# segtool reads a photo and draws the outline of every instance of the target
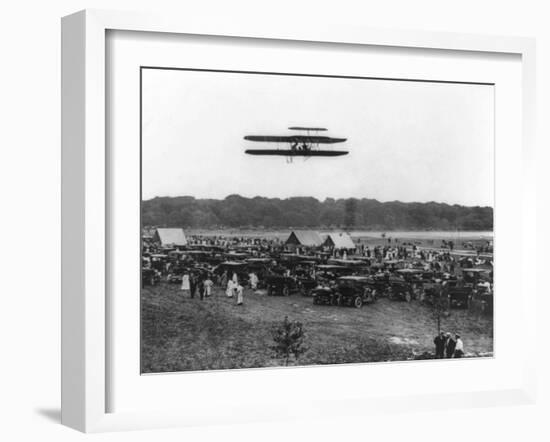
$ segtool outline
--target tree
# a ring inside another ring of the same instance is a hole
[[[295,321],[289,321],[287,316],[285,316],[284,321],[272,328],[272,335],[274,343],[270,348],[274,351],[277,357],[284,359],[284,365],[287,366],[291,355],[294,355],[296,360],[307,350],[304,345],[305,334],[304,332],[302,323]]]
[[[437,334],[441,333],[441,323],[442,317],[447,317],[448,315],[447,311],[448,303],[447,298],[445,297],[441,288],[433,295],[432,311],[432,315],[436,322],[437,328]]]
[[[158,197],[142,202],[143,225],[160,225],[168,227],[191,227],[208,228],[254,226],[266,226],[272,228],[303,227],[339,226],[348,230],[363,228],[386,230],[393,229],[424,229],[491,230],[493,223],[493,209],[489,207],[469,207],[430,202],[426,203],[379,202],[375,200],[354,198],[340,199],[326,198],[323,202],[311,197],[293,197],[284,199],[260,197],[248,198],[237,195],[230,195],[224,199],[196,199],[190,196],[174,197]]]

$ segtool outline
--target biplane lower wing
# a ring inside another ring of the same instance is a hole
[[[285,136],[256,135],[255,135],[249,135],[244,137],[245,140],[259,142],[291,143],[302,143],[325,144],[332,144],[345,142],[347,138],[337,138],[322,136],[299,135]]]
[[[341,156],[349,153],[346,151],[314,150],[296,150],[274,149],[249,149],[244,151],[246,154],[255,155],[260,155],[267,156],[271,155],[291,157],[332,157]]]

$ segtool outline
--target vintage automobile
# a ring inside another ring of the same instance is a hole
[[[452,287],[446,286],[443,292],[448,298],[448,302],[449,308],[469,308],[472,297],[473,290],[472,287],[466,286],[456,286]]]
[[[377,298],[384,297],[388,296],[388,289],[390,286],[390,273],[383,273],[379,271],[371,276],[372,284],[375,289],[377,294]]]
[[[258,278],[258,288],[265,288],[265,278],[273,272],[274,265],[274,261],[270,258],[250,258],[246,260],[246,270],[249,274],[254,273]]]
[[[423,286],[422,292],[420,297],[420,301],[424,304],[429,305],[435,305],[436,301],[441,298],[442,294],[442,287],[440,282],[435,282],[431,283],[425,283]]]
[[[158,254],[151,254],[150,257],[150,264],[152,268],[158,271],[162,272],[168,259],[168,255],[166,254],[160,254],[156,253]]]
[[[345,266],[337,265],[317,265],[315,269],[317,278],[323,281],[335,281],[338,277],[343,276],[351,275],[353,273],[353,269]]]
[[[360,309],[364,304],[372,303],[377,300],[377,291],[372,278],[364,276],[345,276],[337,279],[335,288],[336,294],[336,301],[337,305],[342,305],[353,306]]]
[[[331,305],[336,305],[336,294],[332,286],[328,285],[320,285],[313,289],[311,292],[313,300],[313,304],[320,305],[318,304]]]
[[[228,277],[232,278],[233,274],[236,274],[239,282],[242,284],[246,284],[249,278],[249,274],[247,270],[247,263],[243,261],[224,261],[217,266],[213,272],[217,275],[221,275],[225,272],[227,272]]]
[[[392,272],[401,269],[403,269],[406,263],[402,260],[397,260],[391,259],[393,260],[387,260],[383,261],[383,263],[384,269],[388,270]]]
[[[308,262],[303,262],[307,265],[302,264],[294,269],[294,273],[296,277],[297,283],[303,296],[310,296],[313,289],[319,284],[313,274],[312,270],[315,265],[312,261]]]
[[[364,276],[342,276],[330,285],[317,287],[312,290],[313,298],[313,303],[317,305],[321,304],[339,306],[352,306],[360,309],[364,304],[375,302],[377,298],[375,287],[371,278]]]
[[[182,282],[183,277],[183,273],[175,272],[174,273],[170,273],[167,275],[167,279],[166,279],[168,283],[177,284],[181,284]]]
[[[201,263],[206,262],[207,258],[210,256],[210,252],[202,250],[189,250],[184,252],[184,254],[187,258],[188,259],[193,261],[194,262]],[[183,252],[179,252],[177,253],[181,253]]]
[[[279,255],[279,262],[284,265],[290,268],[305,262],[309,262],[313,261],[315,263],[319,263],[321,259],[313,255],[303,255],[291,253],[283,253]]]
[[[160,273],[156,270],[152,268],[142,268],[141,274],[142,280],[142,287],[144,287],[150,285],[154,285],[160,282]]]
[[[223,253],[218,252],[214,251],[209,251],[208,254],[203,257],[203,263],[205,263],[213,266],[218,265],[223,262],[224,262],[224,257]]]
[[[299,291],[299,287],[296,280],[293,278],[288,276],[276,274],[271,274],[265,278],[265,283],[267,291],[267,296],[288,296]]]
[[[463,268],[462,271],[462,275],[465,283],[473,286],[477,285],[481,281],[489,279],[489,271],[485,269],[473,268]]]
[[[410,302],[417,297],[417,293],[412,285],[408,282],[401,278],[390,278],[388,285],[387,292],[388,298],[391,300],[400,300]]]
[[[244,260],[251,257],[252,256],[248,253],[234,250],[230,250],[229,252],[224,253],[224,256],[227,261],[237,261]]]
[[[423,278],[422,278],[424,271],[420,269],[404,268],[406,269],[400,269],[396,270],[396,273],[406,281],[409,282],[422,282]]]

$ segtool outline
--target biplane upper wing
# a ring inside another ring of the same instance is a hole
[[[297,127],[293,126],[288,128],[289,130],[306,131],[327,131],[327,129],[326,128],[316,127]]]
[[[341,143],[347,140],[346,138],[335,138],[324,136],[295,135],[291,136],[279,136],[257,135],[249,135],[244,137],[244,139],[249,141],[264,142],[296,143],[304,143],[327,144]]]

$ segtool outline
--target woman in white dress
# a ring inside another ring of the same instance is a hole
[[[226,296],[230,298],[233,297],[234,292],[235,284],[231,278],[227,283]]]
[[[211,296],[212,292],[213,282],[210,278],[207,278],[204,282],[204,288],[205,296],[207,297]]]
[[[190,285],[189,274],[185,273],[182,277],[182,281],[181,290],[185,292],[184,295],[190,292]]]
[[[237,305],[242,305],[243,303],[243,294],[244,288],[239,284],[238,283],[236,287],[235,287],[237,294]]]
[[[254,272],[253,272],[249,274],[249,276],[250,286],[252,290],[256,290],[257,288],[258,282],[258,278]]]

